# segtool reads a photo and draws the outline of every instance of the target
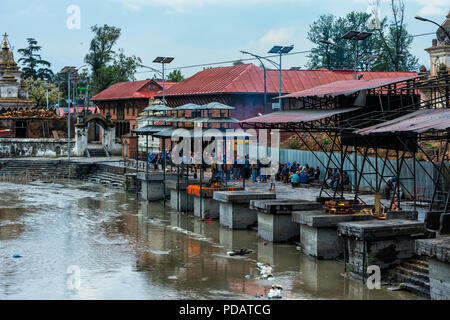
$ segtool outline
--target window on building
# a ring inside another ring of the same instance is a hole
[[[27,122],[25,121],[16,121],[15,124],[15,137],[18,138],[27,138]]]

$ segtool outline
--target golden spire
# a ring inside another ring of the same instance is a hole
[[[6,32],[3,36],[3,40],[2,43],[3,41],[2,49],[9,49],[8,44],[8,35]]]

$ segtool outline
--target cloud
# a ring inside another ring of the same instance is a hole
[[[425,16],[441,16],[439,17],[445,16],[448,12],[448,0],[404,0],[405,6],[407,6],[413,2],[420,7],[420,8],[417,14]],[[361,4],[367,3],[368,6],[376,3],[376,0],[353,0],[354,3]],[[380,0],[380,5],[386,6],[390,6],[390,0]]]
[[[445,16],[447,13],[446,9],[436,6],[425,6],[421,8],[418,13],[419,15],[428,16]]]
[[[183,13],[193,8],[199,8],[211,5],[226,5],[230,6],[245,5],[252,5],[266,3],[278,3],[282,1],[285,2],[294,2],[297,0],[108,0],[108,1],[120,3],[128,8],[133,11],[139,11],[142,7],[147,6],[151,6],[164,7],[168,9],[165,13]]]
[[[428,16],[434,16],[445,17],[448,12],[448,0],[414,0],[421,6],[422,6],[420,10],[418,12],[419,15]]]
[[[296,31],[294,27],[282,27],[275,29],[271,29],[264,34],[259,40],[258,42],[262,44],[267,44],[271,45],[275,43],[280,43],[284,44],[292,42],[294,40]]]

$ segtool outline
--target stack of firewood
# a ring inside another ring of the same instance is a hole
[[[351,214],[355,213],[355,211],[352,204],[348,201],[326,201],[325,204],[325,210],[327,213],[334,214]]]
[[[53,112],[49,110],[39,109],[34,109],[32,110],[19,110],[11,111],[4,113],[0,114],[0,118],[26,118],[47,119],[51,118],[52,119],[57,119],[60,117]]]

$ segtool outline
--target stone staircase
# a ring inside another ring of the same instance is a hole
[[[394,269],[393,281],[398,283],[400,289],[406,290],[416,294],[425,298],[430,298],[429,271],[428,264],[426,260],[412,259],[413,260],[406,261],[401,264]]]
[[[0,177],[27,177],[31,179],[36,178],[50,178],[56,177],[60,178],[69,176],[70,166],[68,163],[59,161],[40,161],[36,160],[28,161],[5,161],[0,161]]]
[[[125,177],[126,176],[113,173],[100,170],[98,170],[85,176],[84,179],[92,182],[99,183],[109,186],[119,188],[123,188],[125,181]]]
[[[87,151],[87,153],[89,158],[94,157],[109,157],[109,156],[104,149],[100,149],[98,148],[92,149],[88,148]]]

